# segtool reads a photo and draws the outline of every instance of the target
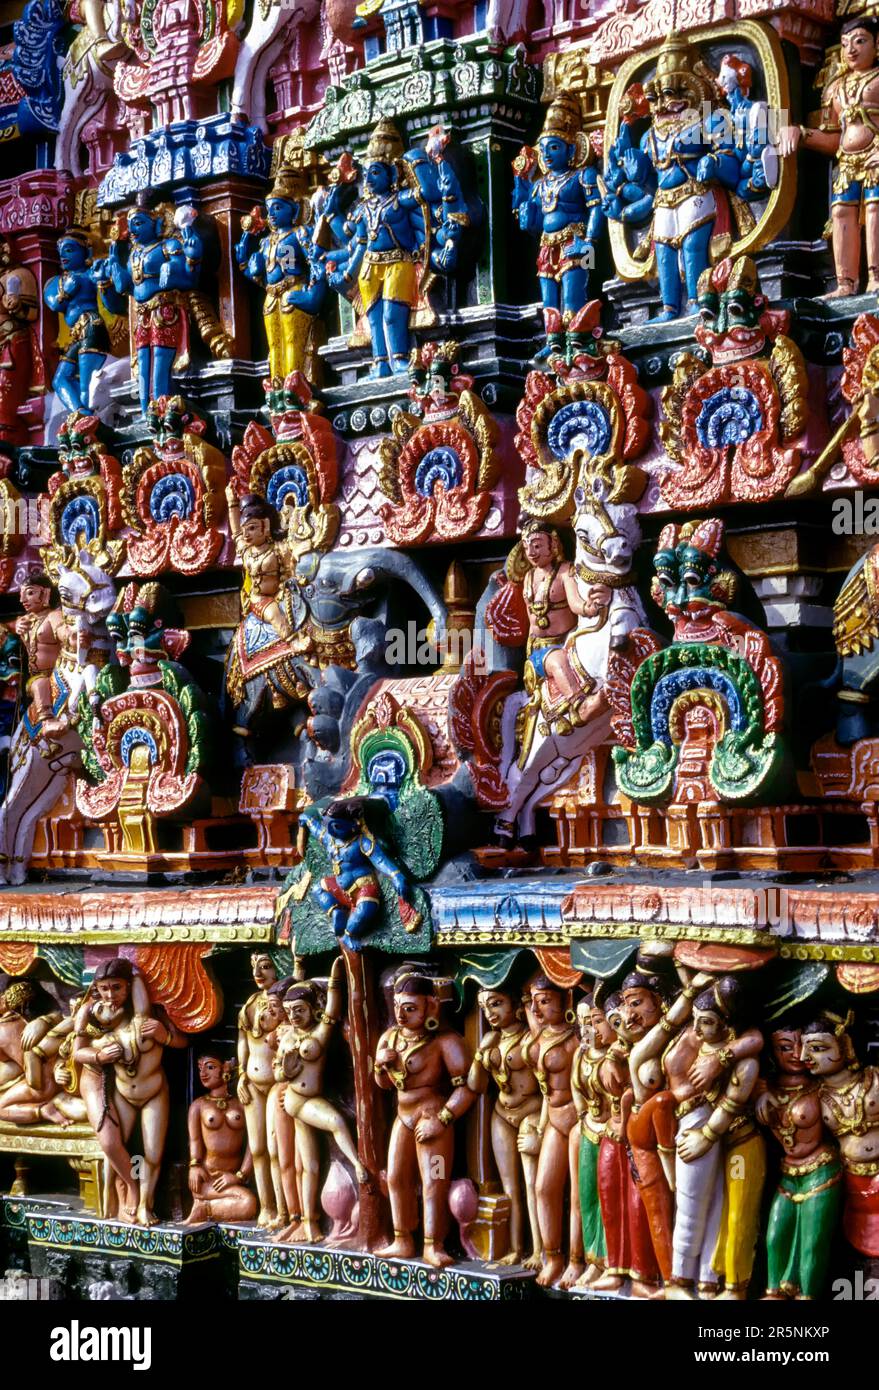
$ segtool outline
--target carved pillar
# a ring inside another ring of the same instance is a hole
[[[263,193],[260,187],[242,178],[228,177],[205,185],[200,191],[200,211],[215,220],[220,248],[220,262],[217,273],[218,283],[217,297],[220,318],[223,326],[232,339],[234,358],[251,359],[251,310],[247,283],[239,272],[234,256],[234,247],[240,236],[240,219],[262,200]]]
[[[16,236],[14,242],[19,263],[27,267],[36,278],[39,296],[37,327],[38,338],[45,362],[47,390],[57,364],[58,356],[55,345],[58,334],[57,314],[47,307],[43,299],[43,291],[47,281],[59,272],[57,249],[58,230],[41,227],[27,230]]]
[[[385,1238],[385,1205],[379,1187],[378,1175],[384,1166],[387,1146],[386,1120],[381,1093],[374,1080],[373,1065],[377,1045],[381,1032],[374,970],[366,952],[351,952],[342,945],[341,950],[345,962],[348,994],[348,1037],[353,1067],[358,1156],[370,1175],[370,1183],[360,1186],[360,1241],[367,1250],[375,1249]]]

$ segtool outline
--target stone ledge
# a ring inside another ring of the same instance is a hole
[[[35,1204],[27,1205],[24,1213],[29,1245],[91,1255],[101,1254],[169,1264],[178,1269],[216,1258],[221,1252],[220,1234],[216,1226],[208,1223],[196,1226],[160,1225],[148,1228],[71,1212],[63,1212]]]
[[[438,1270],[420,1260],[388,1259],[376,1254],[345,1250],[332,1250],[320,1245],[285,1245],[251,1237],[244,1230],[238,1235],[239,1280],[281,1287],[311,1289],[317,1293],[341,1292],[366,1297],[411,1301],[466,1301],[485,1302],[518,1301],[530,1296],[536,1275],[520,1267],[511,1268],[466,1262]]]

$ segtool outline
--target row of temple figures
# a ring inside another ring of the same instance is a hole
[[[373,376],[407,371],[413,343],[410,324],[436,273],[452,274],[471,214],[447,154],[448,134],[437,126],[424,147],[406,151],[393,122],[382,121],[366,149],[359,192],[357,167],[347,156],[316,186],[316,161],[302,145],[301,132],[280,142],[276,173],[263,211],[257,206],[244,219],[235,254],[242,273],[262,289],[270,378],[283,381],[295,372],[314,380],[317,374],[317,321],[329,287],[351,301],[367,325],[373,349]],[[89,409],[97,376],[113,351],[121,351],[128,300],[133,302],[132,347],[142,413],[151,403],[171,394],[174,374],[189,366],[191,329],[196,326],[213,356],[228,357],[232,346],[207,295],[201,289],[206,229],[194,206],[156,207],[142,194],[112,232],[106,254],[96,254],[92,233],[74,225],[59,238],[60,274],[48,280],[44,299],[61,319],[60,361],[52,386],[67,409]],[[11,434],[37,360],[36,338],[29,327],[37,318],[36,286],[29,272],[19,266],[5,273],[6,350],[20,370],[2,382],[15,399],[0,400],[0,422]]]
[[[526,1210],[532,1245],[528,1264],[540,1270],[539,1283],[615,1292],[630,1278],[632,1296],[744,1298],[751,1278],[767,1167],[762,1128],[770,1131],[781,1149],[781,1170],[766,1229],[767,1299],[814,1298],[822,1293],[840,1207],[848,1240],[862,1253],[875,1254],[877,1082],[873,1068],[860,1068],[849,1032],[852,1018],[816,1010],[814,1020],[780,1017],[770,1029],[771,1069],[761,1075],[762,1033],[742,1025],[738,979],[677,968],[683,988],[672,1001],[646,958],[615,990],[601,984],[565,1014],[566,990],[541,976],[524,993],[507,985],[484,988],[479,999],[490,1028],[474,1060],[470,1085],[483,1092],[490,1076],[498,1089],[490,1130],[499,1176],[512,1207],[510,1260],[523,1259]],[[562,1242],[566,1189],[570,1214],[567,1263]]]
[[[871,156],[876,39],[874,20],[857,18],[843,24],[840,55],[825,89],[819,126],[773,128],[769,69],[778,57],[749,36],[749,46],[726,53],[712,72],[693,42],[673,35],[659,49],[652,69],[612,100],[613,129],[585,135],[579,95],[561,90],[551,101],[536,151],[525,147],[515,164],[514,210],[523,229],[540,234],[538,274],[548,337],[545,356],[577,336],[597,248],[610,222],[622,228],[621,255],[658,277],[662,319],[693,309],[700,275],[735,244],[757,245],[778,229],[767,211],[799,146],[835,157],[831,223],[839,295],[856,291],[859,275],[859,218],[866,220],[870,290],[879,262]],[[239,260],[247,273],[265,288],[272,374],[282,376],[305,365],[305,343],[327,285],[353,301],[368,321],[375,375],[403,370],[411,347],[410,319],[424,287],[416,264],[446,273],[454,269],[469,210],[442,150],[443,136],[430,137],[425,151],[403,154],[403,143],[389,122],[380,123],[367,150],[362,193],[355,197],[350,172],[325,186],[310,209],[308,191],[288,172],[280,172],[267,209],[269,236],[263,239],[258,216],[245,231]],[[87,12],[82,63],[110,63],[120,46],[94,3]],[[312,13],[264,4],[253,24],[304,25]],[[97,342],[84,350],[97,356]]]
[[[423,1204],[422,1259],[445,1266],[455,1125],[486,1092],[491,1092],[490,1142],[510,1211],[510,1247],[504,1263],[536,1268],[541,1285],[615,1292],[629,1279],[633,1296],[744,1298],[752,1276],[767,1168],[764,1132],[778,1143],[780,1166],[765,1234],[768,1298],[820,1297],[840,1212],[846,1237],[861,1254],[876,1256],[879,1081],[874,1068],[860,1066],[851,1035],[852,1017],[822,1009],[777,1017],[768,1027],[769,1063],[763,1061],[763,1032],[747,1024],[740,976],[700,972],[676,960],[677,992],[662,949],[643,954],[617,987],[600,982],[573,1006],[570,990],[544,975],[482,987],[478,1000],[487,1024],[475,1053],[442,1015],[449,985],[407,964],[393,976],[393,1022],[375,1043],[374,1082],[397,1096],[386,1167],[393,1228],[387,1256],[415,1258],[419,1185]],[[319,1207],[326,1135],[349,1166],[351,1202],[375,1181],[361,1160],[345,1110],[328,1096],[331,1041],[344,1013],[343,958],[337,956],[327,981],[281,978],[270,954],[253,956],[254,990],[239,1013],[238,1088],[231,1094],[232,1061],[205,1048],[198,1063],[205,1094],[189,1109],[191,1220],[257,1220],[284,1241],[322,1241]],[[0,1122],[20,1126],[90,1124],[107,1159],[103,1202],[124,1221],[151,1225],[168,1124],[169,1096],[161,1053],[188,1042],[128,961],[116,959],[100,967],[90,988],[32,1019],[33,986],[23,980],[5,990],[0,1019]],[[144,1151],[135,1177],[129,1139],[139,1119]]]
[[[725,54],[714,74],[689,42],[671,35],[659,51],[654,74],[648,81],[632,83],[617,102],[618,130],[611,142],[602,131],[585,134],[580,97],[562,90],[551,101],[535,151],[525,146],[515,161],[513,206],[522,229],[539,235],[538,273],[548,342],[538,356],[571,355],[579,347],[592,270],[609,221],[631,229],[640,239],[633,253],[641,262],[654,258],[662,303],[659,319],[672,319],[695,306],[699,276],[728,247],[755,227],[749,204],[764,204],[779,178],[779,159],[766,101],[752,98],[753,65],[736,53]],[[635,130],[648,126],[639,139]]]

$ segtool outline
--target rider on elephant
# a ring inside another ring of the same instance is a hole
[[[238,558],[241,562],[245,576],[241,610],[246,614],[250,612],[272,627],[279,638],[285,640],[293,634],[281,604],[284,586],[292,573],[291,557],[284,542],[275,538],[272,527],[277,520],[277,510],[259,496],[249,494],[242,501],[231,484],[226,490],[231,532]]]

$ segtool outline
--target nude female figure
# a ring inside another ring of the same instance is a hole
[[[537,1032],[523,1043],[523,1056],[534,1075],[543,1097],[537,1131],[520,1139],[520,1151],[537,1156],[536,1192],[537,1208],[543,1251],[543,1264],[536,1281],[542,1286],[556,1285],[568,1271],[562,1249],[565,1189],[570,1175],[570,1136],[577,1126],[577,1113],[571,1090],[571,1065],[578,1041],[576,1029],[566,1010],[567,992],[544,976],[539,976],[529,988]],[[579,1250],[583,1241],[578,1210],[570,1219],[571,1248],[570,1260],[571,1283],[585,1271]]]
[[[244,1107],[249,1146],[259,1202],[258,1225],[269,1227],[277,1224],[282,1217],[278,1209],[273,1181],[269,1142],[267,1107],[270,1093],[275,1082],[272,1066],[277,1046],[277,1030],[284,1022],[282,1001],[279,995],[266,988],[250,999],[239,1016],[238,1062],[240,1073],[237,1089],[238,1098]]]
[[[525,1267],[539,1269],[542,1264],[542,1248],[536,1201],[537,1158],[534,1154],[519,1151],[519,1138],[536,1133],[542,1101],[536,1077],[522,1056],[522,1045],[530,1035],[521,1001],[511,988],[493,987],[480,991],[479,1003],[489,1027],[474,1058],[468,1077],[468,1088],[483,1095],[492,1080],[498,1092],[491,1119],[492,1149],[503,1189],[511,1204],[510,1229],[510,1250],[499,1263],[512,1265],[524,1262]],[[526,1207],[531,1236],[531,1255],[525,1260],[525,1211]],[[525,1203],[521,1200],[524,1177]]]

